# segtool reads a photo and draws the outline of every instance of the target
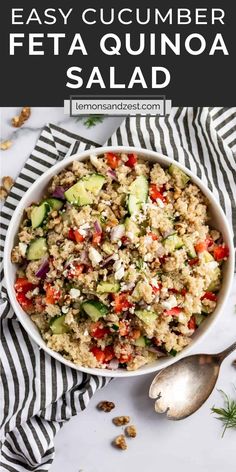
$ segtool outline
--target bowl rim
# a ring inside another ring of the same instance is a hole
[[[4,271],[6,287],[11,304],[18,319],[28,334],[34,342],[48,354],[67,366],[88,374],[106,377],[119,377],[126,378],[153,373],[174,363],[183,357],[186,357],[197,344],[204,339],[218,320],[229,295],[231,289],[234,273],[234,257],[233,234],[231,228],[223,211],[220,205],[208,187],[189,169],[177,161],[159,152],[140,147],[130,146],[116,146],[104,146],[92,148],[79,152],[70,156],[55,164],[42,174],[31,186],[22,197],[13,214],[8,228],[5,240],[4,259]],[[215,310],[214,315],[205,330],[202,331],[197,339],[193,340],[175,357],[166,358],[164,366],[158,366],[158,361],[148,364],[144,366],[145,370],[139,369],[134,371],[120,370],[114,371],[106,369],[92,368],[77,365],[72,362],[67,360],[60,354],[47,347],[42,337],[38,338],[34,332],[30,329],[24,312],[17,301],[15,295],[14,286],[11,279],[9,261],[12,247],[11,244],[18,231],[20,221],[22,216],[22,212],[26,206],[26,202],[28,198],[48,177],[51,178],[59,172],[70,165],[75,160],[82,161],[87,159],[92,154],[100,155],[106,152],[124,153],[136,153],[145,158],[149,157],[158,163],[160,159],[165,161],[167,166],[173,163],[190,176],[191,180],[200,188],[217,211],[224,226],[230,253],[227,263],[227,282],[224,294],[220,304]]]

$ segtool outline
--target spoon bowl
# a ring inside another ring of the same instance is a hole
[[[215,386],[219,373],[221,364],[225,357],[231,353],[236,347],[235,343],[222,352],[217,354],[202,354],[192,355],[182,359],[162,370],[156,375],[150,387],[149,394],[149,398],[156,399],[155,406],[156,413],[166,413],[168,419],[177,420],[183,419],[189,416],[199,409],[208,398]]]

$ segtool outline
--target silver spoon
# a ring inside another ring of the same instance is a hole
[[[168,418],[174,420],[178,420],[186,418],[200,408],[210,395],[216,383],[222,361],[232,352],[236,349],[236,342],[218,354],[198,354],[189,356],[181,359],[175,363],[160,371],[155,377],[150,387],[149,393],[149,397],[153,399],[157,399],[155,403],[155,411],[159,413],[166,413]]]

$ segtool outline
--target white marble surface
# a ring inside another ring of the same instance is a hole
[[[134,378],[112,381],[107,388],[97,393],[86,410],[66,424],[58,434],[55,441],[56,455],[51,471],[56,472],[111,472],[140,472],[152,470],[191,472],[234,472],[236,459],[236,431],[228,431],[222,440],[221,436],[221,425],[209,411],[214,404],[222,405],[222,398],[216,389],[202,408],[190,418],[180,422],[170,422],[165,417],[156,415],[153,410],[153,401],[148,399],[148,389],[152,376]],[[13,147],[7,151],[0,151],[1,167],[1,174],[15,177],[32,150],[43,125],[48,122],[53,122],[96,141],[103,143],[120,123],[120,119],[107,117],[104,123],[88,130],[81,123],[63,115],[63,108],[34,108],[30,119],[24,127],[13,134],[10,120],[19,110],[12,108],[1,109],[1,139],[13,138]],[[236,323],[235,302],[236,282],[221,318],[206,338],[192,352],[217,352],[236,340]],[[96,404],[102,399],[114,401],[116,405],[115,414],[129,414],[138,430],[137,438],[128,440],[128,450],[123,452],[111,448],[110,441],[121,431],[111,423],[112,414],[101,413],[96,410]],[[232,365],[232,360],[236,358],[235,352],[223,364],[217,387],[235,396],[233,385],[236,384],[236,370]]]

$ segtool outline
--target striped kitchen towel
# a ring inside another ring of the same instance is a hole
[[[3,278],[2,283],[1,348],[2,373],[1,396],[2,443],[0,471],[20,472],[27,471],[43,472],[49,470],[54,456],[54,436],[65,421],[86,407],[91,397],[97,389],[107,384],[104,378],[87,375],[66,367],[49,356],[30,339],[18,321],[8,301]],[[173,108],[169,116],[163,117],[145,117],[127,118],[108,141],[108,145],[131,145],[156,150],[184,164],[200,177],[206,183],[220,203],[233,227],[236,229],[236,160],[236,108]],[[39,175],[56,162],[82,150],[99,145],[71,133],[54,125],[48,125],[44,129],[32,154],[29,158],[16,181],[5,203],[2,213],[1,242],[3,250],[5,236],[10,218],[21,197]]]

